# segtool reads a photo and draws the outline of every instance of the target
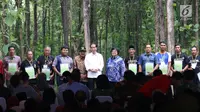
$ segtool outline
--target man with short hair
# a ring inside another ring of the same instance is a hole
[[[139,64],[139,72],[143,72],[145,74],[149,76],[152,76],[154,71],[154,70],[158,69],[158,67],[160,63],[158,59],[155,54],[154,54],[151,52],[152,48],[151,50],[151,46],[150,44],[146,44],[145,52],[146,50],[146,52],[140,56],[138,64]]]
[[[94,89],[94,83],[95,83],[94,81],[98,76],[102,74],[102,70],[104,66],[104,62],[103,57],[100,53],[97,52],[97,45],[95,44],[91,44],[90,49],[91,47],[91,53],[87,54],[84,62],[85,64],[86,69],[88,73],[87,76],[88,74],[88,85],[89,89]]]
[[[138,70],[138,58],[135,54],[135,48],[132,44],[131,46],[130,44],[129,49],[128,51],[129,55],[126,59],[125,57],[125,65],[127,70],[131,70],[132,71],[136,74]]]
[[[182,73],[187,70],[189,62],[189,60],[187,56],[183,53],[181,51],[181,45],[180,44],[176,44],[175,47],[175,54],[171,56],[171,69],[174,73],[175,72],[177,71]]]
[[[38,57],[37,62],[39,67],[39,71],[40,73],[43,72],[45,73],[47,77],[47,81],[51,80],[50,83],[51,84],[55,83],[54,82],[54,78],[52,78],[53,76],[53,71],[52,64],[54,60],[54,58],[51,54],[51,48],[48,46],[44,48],[44,54]]]
[[[29,79],[35,79],[38,75],[38,68],[39,70],[38,66],[37,61],[33,60],[33,52],[29,50],[27,53],[27,57],[22,63],[20,69],[22,72],[27,72],[29,76]],[[33,83],[32,81],[31,83]]]
[[[159,68],[162,72],[164,76],[165,75],[169,75],[171,67],[171,54],[170,53],[166,51],[167,47],[166,43],[163,41],[161,42],[160,43],[160,52],[157,52],[156,55],[159,61],[160,61]]]
[[[56,77],[57,84],[58,86],[62,84],[61,78],[63,73],[63,72],[68,71],[72,72],[73,68],[73,62],[72,58],[68,56],[68,47],[65,46],[61,47],[61,54],[57,56],[56,57],[53,62],[53,66],[52,64],[54,72],[57,74]]]
[[[81,47],[80,52],[79,50],[79,55],[74,58],[74,67],[75,69],[79,69],[81,74],[81,83],[86,84],[87,82],[87,73],[84,62],[86,53],[86,51],[85,47]]]
[[[8,56],[5,57],[3,61],[4,70],[6,82],[6,85],[9,86],[10,84],[10,82],[9,81],[11,76],[15,74],[15,72],[20,70],[21,60],[21,58],[19,56],[15,55],[15,47],[13,46],[9,46],[8,49],[9,53],[8,51]]]

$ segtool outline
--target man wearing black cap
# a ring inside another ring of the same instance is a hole
[[[131,70],[136,74],[138,70],[138,64],[137,66],[138,58],[139,57],[135,56],[135,49],[133,45],[131,45],[130,44],[129,49],[128,51],[129,55],[126,59],[125,57],[125,65],[127,70]]]
[[[80,52],[79,50],[79,55],[74,58],[74,67],[75,69],[79,69],[81,74],[81,82],[85,84],[87,83],[87,73],[84,62],[86,53],[86,51],[85,47],[81,47]]]

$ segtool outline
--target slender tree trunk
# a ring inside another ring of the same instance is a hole
[[[89,19],[89,4],[90,6],[89,0],[83,0],[83,10],[84,24],[84,35],[85,41],[86,51],[89,52],[90,40],[90,34]]]
[[[29,0],[25,0],[26,14],[25,13],[26,22],[25,20],[26,26],[26,34],[27,42],[29,43],[27,43],[30,48],[30,41],[31,43],[30,34],[30,1]]]
[[[67,0],[60,0],[61,4],[61,9],[62,23],[63,28],[64,40],[64,45],[67,46],[68,46],[68,26],[67,28],[68,24],[68,20],[67,22],[68,15],[67,10]]]
[[[37,17],[37,0],[34,0],[34,34],[33,45],[33,49],[34,51],[36,46],[37,47],[38,33],[37,29],[38,31]]]
[[[159,7],[160,9],[159,5],[159,1],[161,0],[156,0],[155,5],[155,13],[156,11],[155,16],[155,52],[159,51],[158,50],[160,37],[159,36],[160,30],[159,25],[160,27],[160,19],[159,21],[160,14]]]
[[[195,24],[199,24],[199,19],[198,21],[199,17],[199,0],[195,0]],[[196,33],[195,31],[196,44],[197,48],[199,48],[199,29]]]
[[[8,38],[6,37],[7,31],[7,25],[5,24],[6,10],[6,5],[3,6],[2,4],[2,11],[3,9],[1,19],[2,19],[1,22],[1,30],[3,43],[6,45],[8,44]],[[5,55],[7,54],[2,54]]]
[[[174,37],[174,14],[173,9],[174,11],[173,6],[173,0],[166,0],[167,2],[166,6],[167,8],[167,25],[168,37],[167,35],[168,43],[168,51],[173,54],[174,52],[174,47],[175,43],[174,40],[175,42]]]
[[[106,33],[105,46],[105,60],[107,57],[107,51],[108,45],[107,47],[108,41],[108,25],[110,12],[110,7],[109,9],[110,5],[110,1],[109,0],[107,4],[106,15],[106,24],[105,22],[106,27],[105,25],[106,29],[105,27]]]
[[[164,16],[164,12],[163,8],[164,10],[163,6],[163,2],[162,1],[164,0],[159,0],[159,6],[160,16],[159,20],[160,18],[160,41],[166,41],[167,37],[166,39],[165,32],[165,27],[164,20],[165,20]]]
[[[42,19],[42,30],[43,34],[42,32],[43,38],[43,49],[46,45],[46,20],[47,10],[45,6],[45,1],[47,0],[43,0],[43,11],[42,16],[43,14]]]

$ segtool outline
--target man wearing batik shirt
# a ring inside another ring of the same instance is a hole
[[[189,60],[187,56],[183,53],[181,51],[181,45],[180,44],[176,44],[175,47],[175,54],[171,56],[171,69],[174,73],[175,72],[177,71],[182,73],[188,69]]]
[[[165,42],[160,42],[160,52],[157,52],[156,55],[160,63],[159,65],[159,69],[162,71],[163,75],[169,75],[169,74],[171,67],[171,54],[170,53],[166,51],[167,47]]]
[[[119,54],[119,50],[115,48],[112,48],[111,50],[111,54],[112,56],[107,60],[106,69],[106,74],[111,84],[111,86],[113,86],[114,88],[115,83],[119,82],[123,80],[123,78],[125,70],[125,65],[124,60],[117,54]]]
[[[129,51],[128,49],[129,55],[126,59],[125,57],[125,65],[127,70],[131,70],[132,71],[136,74],[138,70],[138,58],[135,54],[135,50],[134,46],[130,45],[132,46],[129,46]]]
[[[81,82],[84,84],[88,83],[87,82],[87,73],[84,62],[86,53],[86,51],[85,47],[81,47],[80,52],[79,50],[79,55],[74,58],[74,67],[75,69],[79,69],[81,74]]]
[[[50,81],[50,84],[53,84],[54,82],[53,73],[52,64],[54,60],[54,58],[51,54],[51,48],[47,46],[47,47],[44,48],[44,54],[38,57],[37,61],[39,68],[39,73],[44,72],[45,73],[47,77],[47,81],[51,80]],[[50,71],[50,75],[49,77],[49,73]]]
[[[4,68],[4,72],[6,76],[5,79],[6,77],[6,83],[8,87],[10,85],[9,81],[11,76],[15,74],[15,72],[20,70],[21,60],[21,58],[20,57],[15,55],[15,47],[13,46],[9,46],[8,48],[9,54],[8,52],[8,56],[5,57],[3,61]]]
[[[72,72],[73,68],[73,62],[72,58],[68,56],[68,47],[64,46],[65,47],[61,47],[61,55],[56,56],[56,59],[55,57],[52,67],[53,65],[53,69],[56,74],[57,74],[56,77],[57,84],[58,86],[62,84],[62,80],[60,79],[62,79],[62,75],[65,71],[69,71]]]
[[[145,74],[149,76],[152,76],[154,71],[154,70],[158,69],[158,67],[160,63],[158,59],[155,54],[154,54],[151,52],[152,48],[151,50],[151,45],[149,44],[147,44],[145,49],[146,53],[142,54],[139,59],[138,63],[139,67],[139,72],[143,72]]]

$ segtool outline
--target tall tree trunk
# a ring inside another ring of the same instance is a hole
[[[159,1],[161,0],[156,0],[155,5],[155,13],[156,11],[155,16],[155,52],[159,51],[158,50],[160,37],[159,38],[160,27],[159,29],[160,23],[160,19],[159,21],[160,14],[159,7],[160,9],[159,5]]]
[[[199,13],[198,15],[199,11],[199,0],[195,0],[195,24],[199,24],[198,18],[199,20]],[[197,48],[199,48],[199,32],[198,34],[199,29],[196,33],[195,31],[196,44]]]
[[[42,30],[43,34],[42,32],[43,38],[43,49],[46,45],[46,20],[47,10],[45,6],[45,1],[47,0],[43,0],[43,6],[42,19]]]
[[[106,27],[105,25],[106,29],[105,27],[106,33],[105,46],[105,60],[107,57],[107,50],[108,46],[107,48],[108,36],[108,25],[110,12],[110,7],[109,9],[110,5],[110,1],[108,0],[106,12],[106,24],[105,22]]]
[[[26,35],[28,47],[30,47],[30,41],[31,43],[30,34],[30,1],[29,0],[25,0],[26,14],[25,13],[26,22],[25,20],[26,26]]]
[[[33,45],[33,49],[34,51],[36,46],[37,47],[38,33],[37,29],[38,31],[37,17],[37,0],[34,0],[34,34]]]
[[[167,37],[166,39],[165,32],[165,26],[164,19],[165,21],[164,14],[163,2],[162,1],[164,0],[159,0],[159,7],[160,17],[159,21],[160,19],[160,41],[166,41]]]
[[[24,42],[22,31],[22,22],[20,18],[17,18],[16,27],[15,32],[16,30],[15,36],[17,36],[19,40],[20,46],[20,51],[19,49],[20,53],[20,56],[23,60],[24,58],[24,45],[23,47],[24,43],[23,40]],[[19,8],[22,8],[22,0],[16,0],[17,11]]]
[[[173,54],[174,52],[174,47],[175,43],[174,36],[174,14],[173,9],[174,11],[173,6],[173,0],[166,0],[167,4],[166,3],[167,13],[167,30],[168,34],[167,37],[168,42],[167,40],[168,44],[168,51]]]
[[[67,7],[67,0],[60,0],[61,4],[61,9],[62,23],[63,28],[64,40],[64,45],[67,46],[68,46],[68,26],[67,28],[68,23],[67,18],[68,18]]]
[[[4,7],[2,4],[2,11],[3,9],[1,19],[2,19],[1,22],[1,30],[3,43],[6,45],[8,44],[8,38],[6,37],[7,31],[7,25],[5,23],[6,11],[6,7],[8,6],[4,5]],[[5,55],[7,54],[2,54]]]
[[[89,45],[90,47],[90,34],[89,19],[89,4],[90,6],[89,0],[83,0],[83,10],[84,24],[84,35],[85,41],[86,51],[89,52],[89,47],[90,49]]]

